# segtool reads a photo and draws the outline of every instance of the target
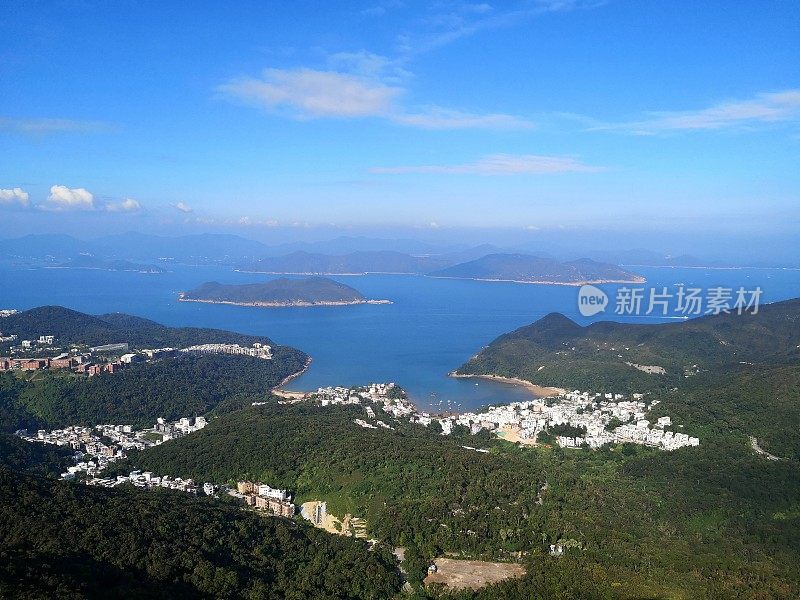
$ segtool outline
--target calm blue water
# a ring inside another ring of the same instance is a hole
[[[73,270],[0,268],[0,308],[24,309],[46,304],[57,304],[93,314],[120,311],[142,316],[170,325],[215,327],[265,336],[308,352],[315,360],[308,373],[291,383],[291,389],[307,390],[326,385],[348,385],[392,380],[406,388],[419,407],[441,408],[438,401],[451,401],[451,409],[467,410],[487,404],[529,399],[527,392],[515,386],[491,382],[451,379],[445,375],[502,333],[530,323],[554,310],[585,323],[577,314],[576,287],[432,279],[423,277],[371,275],[334,278],[356,288],[369,298],[393,300],[391,305],[270,309],[176,302],[177,293],[209,280],[238,283],[266,280],[268,276],[240,273],[217,267],[174,267],[171,272],[158,275]],[[652,286],[684,284],[705,287],[719,285],[750,288],[760,285],[764,291],[761,301],[775,301],[800,296],[800,270],[756,269],[721,270],[665,268],[637,268]],[[612,294],[616,286],[600,286]],[[655,319],[639,318],[639,323]]]

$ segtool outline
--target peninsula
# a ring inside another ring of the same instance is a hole
[[[644,277],[611,264],[597,262],[586,258],[567,262],[562,262],[552,259],[517,253],[513,254],[497,253],[428,273],[429,277],[539,284],[579,285],[605,283],[644,283]]]
[[[311,277],[303,279],[280,278],[261,283],[233,285],[214,282],[207,282],[192,290],[179,293],[178,301],[184,301],[264,307],[289,307],[336,306],[362,304],[390,304],[390,300],[374,300],[368,299],[355,289],[351,287],[324,277]]]

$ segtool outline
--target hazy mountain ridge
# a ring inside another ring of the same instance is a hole
[[[360,236],[341,236],[325,240],[272,243],[250,239],[235,234],[207,233],[169,236],[140,233],[134,231],[85,240],[62,234],[32,234],[12,239],[0,239],[0,260],[14,264],[57,265],[82,254],[95,256],[102,260],[157,261],[161,263],[230,265],[245,270],[261,270],[273,260],[277,266],[271,272],[298,272],[303,263],[288,265],[288,257],[302,253],[332,258],[358,254],[385,253],[384,262],[325,265],[322,258],[316,258],[318,265],[306,266],[308,273],[341,273],[347,268],[360,272],[404,272],[423,273],[478,259],[491,254],[521,254],[570,263],[585,255],[596,261],[620,265],[667,267],[708,267],[712,268],[761,267],[798,267],[796,261],[742,261],[704,258],[683,253],[675,254],[642,248],[615,250],[573,247],[568,244],[550,244],[545,248],[543,243],[473,244],[443,240],[438,243],[408,238],[389,239]],[[404,255],[404,257],[395,256],[390,264],[388,255]],[[263,259],[266,265],[258,265]]]
[[[416,257],[396,251],[360,251],[342,255],[330,255],[298,251],[287,255],[278,257],[266,257],[247,265],[242,265],[241,270],[257,272],[295,274],[344,275],[375,273],[390,273],[419,274],[443,264],[435,258],[427,257]]]
[[[137,263],[124,259],[106,260],[90,255],[80,255],[59,265],[58,268],[81,269],[93,269],[111,271],[136,272],[152,274],[163,273],[165,269],[157,265]]]
[[[553,283],[574,284],[616,282],[645,282],[643,277],[614,265],[596,262],[589,259],[581,259],[569,262],[560,262],[552,259],[517,253],[515,254],[491,254],[478,259],[431,272],[428,276],[451,278],[521,282],[526,283]]]

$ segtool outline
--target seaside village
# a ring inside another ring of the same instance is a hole
[[[567,430],[574,435],[552,435],[558,445],[568,448],[599,448],[605,444],[632,443],[645,445],[669,451],[686,446],[699,446],[699,439],[680,432],[672,431],[671,417],[659,417],[653,425],[645,416],[648,408],[643,395],[634,393],[629,397],[620,394],[573,391],[551,397],[490,407],[481,413],[468,412],[444,416],[418,412],[399,387],[392,383],[353,388],[335,387],[320,388],[315,392],[307,394],[292,394],[280,402],[289,403],[307,400],[324,407],[331,404],[352,405],[364,405],[366,419],[354,419],[360,427],[393,429],[390,425],[376,417],[372,404],[379,405],[384,412],[426,426],[438,421],[442,435],[449,435],[455,426],[467,427],[472,435],[485,429],[508,441],[534,445],[542,434]],[[648,405],[650,409],[659,402],[655,400]]]
[[[194,354],[226,354],[268,359],[272,359],[272,348],[266,344],[255,343],[249,347],[236,344],[218,344],[214,343],[195,345],[179,349],[174,348],[142,349],[129,351],[129,343],[116,343],[89,347],[73,346],[66,350],[55,354],[49,353],[56,341],[53,335],[42,335],[36,340],[22,340],[19,345],[10,346],[11,356],[0,356],[0,371],[33,371],[47,369],[68,369],[76,373],[92,376],[102,373],[114,373],[134,363],[143,362],[175,357],[181,353]],[[16,341],[17,335],[5,336],[0,332],[0,343]]]
[[[94,427],[72,426],[51,431],[40,430],[31,436],[26,429],[17,431],[16,435],[25,441],[56,445],[74,450],[73,459],[75,464],[62,473],[61,478],[65,480],[77,480],[87,485],[103,487],[114,487],[127,484],[142,488],[166,488],[194,494],[215,495],[223,491],[242,500],[244,505],[275,515],[291,517],[296,513],[290,492],[264,484],[247,481],[238,482],[235,488],[209,482],[198,484],[191,479],[173,478],[167,475],[159,476],[147,471],[133,470],[129,474],[112,477],[101,476],[104,470],[118,460],[126,458],[126,452],[132,450],[142,450],[202,429],[207,425],[206,418],[199,416],[194,419],[185,417],[171,423],[159,418],[152,428],[137,430],[128,425],[98,425]]]
[[[342,405],[358,405],[364,408],[364,418],[353,419],[356,425],[369,429],[394,429],[385,419],[392,421],[388,415],[427,427],[437,422],[443,435],[450,435],[458,425],[473,434],[485,430],[514,443],[533,444],[546,433],[554,443],[566,448],[597,448],[605,444],[626,442],[646,445],[668,451],[682,447],[699,445],[699,439],[673,430],[670,417],[661,417],[652,425],[645,416],[648,407],[642,394],[633,394],[629,399],[620,394],[603,394],[575,391],[551,397],[491,407],[482,412],[441,415],[418,412],[400,387],[392,383],[380,383],[359,387],[326,387],[311,393],[276,391],[282,398],[279,403],[311,402],[317,406]],[[75,464],[62,474],[62,479],[79,481],[88,485],[111,487],[127,484],[142,488],[166,488],[195,494],[214,495],[225,493],[242,501],[243,507],[282,517],[292,517],[297,513],[291,492],[259,482],[239,481],[235,486],[208,482],[200,484],[188,479],[133,470],[126,475],[103,477],[103,471],[113,463],[126,457],[126,451],[144,449],[203,429],[208,423],[203,416],[185,417],[173,422],[158,419],[153,427],[136,431],[128,425],[73,426],[49,432],[40,429],[33,435],[22,429],[15,434],[26,441],[50,444],[71,448]],[[366,531],[364,521],[347,515],[341,522],[326,512],[325,501],[311,501],[304,504],[299,514],[314,525],[335,533],[365,537]],[[569,428],[573,435],[555,435],[563,427]],[[465,449],[481,452],[489,450],[464,445]]]
[[[275,390],[282,404],[310,402],[318,406],[339,405],[361,405],[364,410],[363,418],[354,419],[355,424],[366,429],[395,429],[388,421],[402,420],[428,427],[436,423],[442,435],[451,435],[457,426],[474,435],[485,430],[511,442],[530,444],[544,441],[568,448],[598,448],[606,444],[627,443],[641,444],[668,451],[699,444],[699,439],[675,430],[668,415],[651,424],[645,413],[659,401],[646,402],[642,394],[629,395],[576,391],[499,406],[491,406],[481,412],[436,415],[418,411],[402,389],[393,383],[376,383],[359,387],[326,387],[310,393]],[[285,517],[294,517],[296,510],[291,493],[259,482],[239,481],[235,486],[208,482],[199,484],[191,480],[134,470],[125,475],[104,478],[104,470],[132,450],[142,450],[203,429],[208,422],[202,415],[168,422],[161,418],[150,428],[136,430],[129,425],[73,426],[48,432],[42,429],[31,435],[26,429],[15,432],[23,440],[66,447],[74,451],[74,463],[61,477],[95,486],[112,487],[127,484],[143,488],[166,488],[196,494],[215,495],[226,493],[241,500],[243,507]],[[256,343],[249,347],[232,344],[201,344],[180,349],[170,348],[129,350],[128,343],[107,344],[94,347],[72,346],[54,354],[55,337],[44,333],[35,340],[17,340],[16,336],[0,334],[0,343],[9,344],[10,357],[0,357],[0,371],[11,370],[69,369],[89,376],[114,372],[133,363],[177,356],[181,353],[241,355],[270,360],[273,354],[269,345]],[[356,518],[340,523],[327,513],[324,501],[304,503],[300,514],[316,526],[347,535],[365,536],[365,525]],[[486,449],[462,446],[467,449],[482,452]],[[14,311],[1,311],[0,315],[7,316]]]

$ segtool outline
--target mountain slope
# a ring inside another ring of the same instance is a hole
[[[332,535],[284,519],[268,518],[235,507],[201,499],[179,492],[112,489],[108,490],[45,480],[0,469],[0,596],[19,598],[271,598],[389,598],[399,591],[400,581],[393,558],[386,549],[369,550],[364,542]]]
[[[272,359],[266,360],[242,356],[220,355],[191,356],[182,354],[178,357],[131,365],[117,373],[85,377],[58,370],[0,373],[0,431],[59,427],[74,424],[120,423],[140,426],[150,425],[157,416],[172,419],[228,410],[262,399],[284,379],[304,369],[309,358],[305,353],[287,346],[276,345],[268,338],[212,329],[167,327],[146,319],[120,313],[101,316],[93,316],[57,306],[49,306],[29,310],[3,319],[3,332],[16,333],[23,339],[36,339],[39,335],[50,334],[56,337],[54,348],[63,348],[74,343],[91,345],[126,342],[134,348],[183,348],[190,345],[209,343],[234,343],[249,345],[258,342],[272,345]]]
[[[524,379],[545,385],[609,389],[617,385],[641,391],[659,386],[664,388],[678,384],[689,374],[711,370],[740,369],[744,363],[785,364],[800,359],[800,299],[762,306],[756,315],[719,314],[676,323],[653,325],[628,324],[604,321],[582,327],[560,314],[551,314],[534,323],[499,337],[456,371],[461,374],[493,374]],[[665,376],[647,374],[626,363],[664,367]]]
[[[122,313],[94,316],[60,306],[42,306],[18,313],[2,319],[2,332],[18,335],[20,339],[34,339],[41,335],[55,335],[57,344],[81,343],[91,346],[112,343],[125,342],[138,347],[181,347],[204,343],[236,343],[247,345],[257,342],[273,344],[268,338],[209,328],[179,327],[169,327],[150,320]]]
[[[562,263],[551,259],[522,254],[491,254],[481,258],[431,272],[428,276],[450,278],[507,281],[531,283],[551,283],[574,284],[609,282],[641,282],[645,280],[639,276],[614,265],[601,263],[586,259]]]
[[[87,269],[113,271],[121,271],[147,273],[164,273],[164,268],[155,265],[136,263],[131,261],[122,259],[108,260],[89,255],[80,255],[59,265],[60,268],[79,269]]]
[[[341,255],[330,255],[298,251],[284,256],[264,258],[242,266],[243,270],[268,273],[311,274],[355,274],[378,273],[421,273],[442,265],[436,258],[416,257],[396,251],[359,251]]]
[[[360,428],[352,420],[366,417],[362,407],[325,407],[268,405],[235,412],[215,420],[199,432],[142,452],[130,460],[136,467],[195,479],[263,478],[296,491],[299,500],[325,499],[330,513],[341,516],[346,512],[365,517],[370,535],[396,546],[415,546],[427,559],[446,552],[524,562],[526,577],[458,598],[514,599],[564,597],[612,598],[709,597],[722,588],[722,597],[745,596],[753,584],[767,596],[798,589],[800,577],[795,567],[799,552],[793,540],[800,529],[795,507],[800,481],[797,462],[769,462],[751,453],[745,442],[720,435],[696,448],[667,453],[640,447],[591,452],[517,448],[507,443],[458,431],[446,438],[425,427],[401,424],[379,413],[395,430]],[[559,559],[547,556],[547,548],[558,541],[574,540],[578,546]],[[462,446],[490,448],[490,453],[479,453]]]

